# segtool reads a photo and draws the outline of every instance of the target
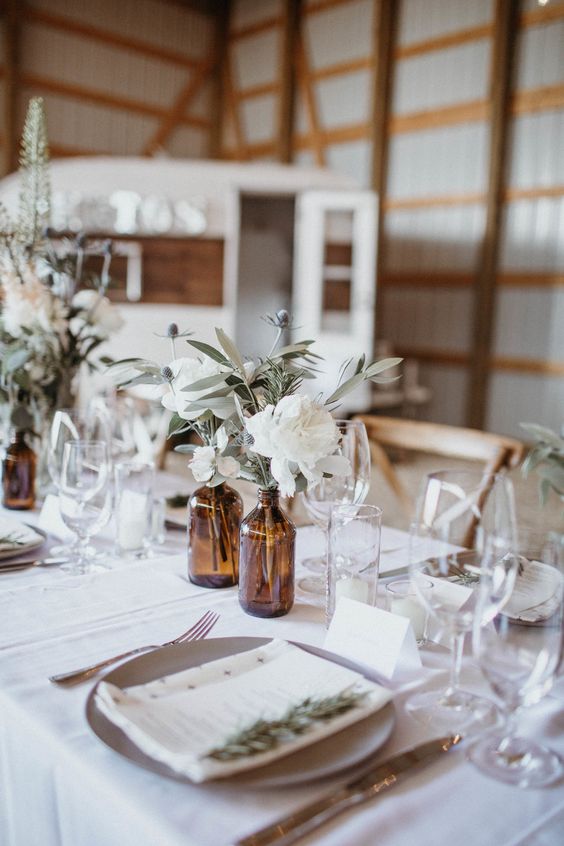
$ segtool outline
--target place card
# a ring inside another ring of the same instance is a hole
[[[75,535],[66,525],[61,516],[59,500],[58,496],[54,494],[48,494],[45,498],[38,520],[38,526],[50,535],[57,537],[64,541],[75,539]]]
[[[408,619],[348,598],[343,597],[338,600],[335,611],[324,642],[324,648],[370,667],[388,681],[420,671],[422,666],[412,626]]]

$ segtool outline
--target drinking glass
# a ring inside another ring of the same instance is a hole
[[[331,509],[328,531],[328,569],[326,615],[326,622],[329,626],[338,598],[345,597],[365,603],[372,606],[376,605],[379,563],[382,511],[378,507],[369,505],[336,505]]]
[[[497,721],[497,710],[493,702],[460,689],[459,680],[465,636],[475,623],[480,626],[491,620],[511,591],[517,569],[515,519],[512,484],[506,477],[477,471],[446,471],[429,475],[424,482],[417,506],[417,522],[411,526],[409,549],[410,578],[420,600],[450,639],[452,650],[450,681],[447,689],[422,692],[411,697],[406,704],[407,711],[418,720],[435,729],[457,733],[467,733],[477,727],[483,728]],[[481,584],[490,586],[490,606],[476,606],[476,587]],[[429,581],[434,585],[431,591],[424,589]]]
[[[108,522],[111,510],[110,467],[108,456],[107,444],[99,441],[85,441],[77,440],[66,443],[64,447],[60,487],[60,508],[63,521],[78,537],[77,557],[60,569],[73,574],[85,574],[105,569],[101,563],[89,554],[89,540]]]
[[[367,496],[370,484],[370,449],[365,425],[360,421],[335,420],[341,434],[338,453],[349,459],[351,469],[348,474],[324,478],[317,484],[308,489],[303,495],[306,510],[316,525],[323,531],[326,542],[330,511],[334,504],[362,504]],[[315,559],[306,559],[303,563],[306,568],[314,571],[317,575],[305,577],[299,581],[300,588],[306,592],[324,596],[326,589],[326,574],[327,562],[326,555]]]
[[[563,761],[549,749],[517,733],[516,723],[521,708],[536,704],[551,688],[562,656],[564,605],[564,535],[547,533],[541,548],[530,558],[529,553],[520,557],[521,567],[508,600],[498,611],[492,626],[482,628],[476,625],[473,630],[473,651],[482,671],[500,702],[505,721],[503,729],[489,734],[469,749],[468,757],[483,772],[505,782],[522,787],[540,787],[553,783],[564,773]],[[492,603],[489,583],[485,583],[479,590],[479,604],[489,608]]]
[[[56,489],[60,495],[64,448],[67,442],[80,440],[95,440],[107,442],[109,434],[104,417],[99,409],[92,407],[86,413],[77,409],[59,409],[55,412],[49,433],[47,462],[49,474]],[[79,538],[72,543],[62,544],[51,548],[50,554],[62,557],[71,557],[77,554],[78,550]]]
[[[119,553],[138,557],[146,554],[152,532],[152,512],[155,469],[153,464],[134,460],[115,464],[115,487],[116,501],[115,506],[116,534]]]
[[[426,596],[425,604],[420,600],[418,591],[427,594],[433,589],[433,583],[428,580],[421,580],[416,590],[410,579],[402,579],[389,582],[385,585],[386,596],[386,607],[389,612],[405,617],[411,622],[416,640],[418,645],[423,645],[428,642],[428,629],[430,597]]]

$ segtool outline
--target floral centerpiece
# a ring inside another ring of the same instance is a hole
[[[122,325],[122,318],[106,297],[112,250],[111,242],[95,246],[84,237],[56,240],[49,228],[50,198],[49,160],[43,102],[39,97],[30,101],[23,133],[20,162],[20,208],[15,222],[0,204],[0,403],[9,408],[11,424],[20,429],[34,429],[38,420],[46,421],[57,407],[68,407],[74,404],[77,373],[83,363],[94,369],[98,363],[94,354],[100,344]],[[103,253],[103,269],[100,277],[88,277],[84,271],[86,257],[90,252]]]
[[[368,363],[364,357],[344,363],[336,390],[329,396],[313,398],[302,390],[305,380],[314,379],[322,359],[312,350],[313,340],[305,340],[281,347],[280,340],[290,321],[285,309],[265,318],[277,333],[270,351],[256,360],[247,360],[224,331],[216,328],[217,347],[194,339],[173,324],[166,331],[172,345],[173,360],[162,368],[158,363],[139,359],[124,360],[113,365],[117,380],[123,387],[138,384],[168,384],[162,403],[172,413],[170,435],[197,434],[199,443],[183,443],[175,449],[191,455],[189,465],[196,480],[204,483],[208,492],[238,478],[254,482],[259,488],[259,506],[241,524],[240,597],[251,592],[255,598],[243,606],[252,613],[268,616],[287,612],[293,600],[293,529],[279,508],[278,495],[289,496],[319,482],[325,476],[347,473],[349,461],[338,453],[340,432],[331,414],[342,397],[365,380],[390,381],[383,373],[402,361],[396,357]],[[191,357],[178,357],[176,345],[182,337],[197,354]],[[208,501],[205,508],[213,527],[217,523],[216,540],[227,515],[214,516]],[[202,532],[191,526],[190,547],[192,551],[202,545]],[[218,555],[206,555],[212,566]],[[210,531],[207,535],[212,543],[215,535]]]

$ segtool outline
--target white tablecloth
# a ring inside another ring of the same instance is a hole
[[[261,620],[245,615],[238,605],[236,589],[214,591],[199,588],[187,582],[183,535],[171,533],[163,554],[148,560],[115,562],[115,569],[83,580],[78,587],[63,589],[59,572],[33,570],[0,577],[0,843],[4,846],[224,846],[329,791],[336,780],[304,787],[260,791],[231,784],[187,785],[163,778],[137,767],[106,747],[90,731],[83,711],[90,684],[62,690],[48,683],[48,676],[144,643],[161,642],[181,633],[210,607],[222,614],[212,636],[273,636],[321,645],[324,638],[323,611],[299,597],[290,615],[276,620]],[[465,761],[463,749],[457,749],[379,798],[339,818],[302,842],[325,846],[477,846],[555,846],[564,842],[564,789],[562,785],[540,790],[523,791],[490,780]],[[564,754],[564,683],[522,719],[523,729]],[[397,726],[380,755],[382,759],[432,736],[403,712],[403,696],[396,698]],[[467,656],[463,675],[466,688],[486,692],[486,685]],[[430,666],[448,666],[447,653],[428,650],[423,659]],[[300,529],[299,550],[303,555],[314,536]]]

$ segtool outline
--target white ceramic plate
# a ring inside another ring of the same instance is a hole
[[[47,535],[44,531],[34,526],[28,526],[28,528],[32,529],[39,537],[35,540],[12,548],[0,549],[0,562],[4,559],[18,559],[27,556],[28,553],[40,547],[45,542]],[[14,563],[15,562],[6,560],[6,565]],[[0,567],[2,566],[1,562]]]
[[[391,702],[378,712],[328,737],[269,764],[236,775],[237,784],[266,788],[296,785],[336,775],[369,759],[382,747],[391,734],[395,721],[395,709]],[[133,659],[107,674],[103,680],[121,687],[143,684],[157,678],[230,655],[255,649],[268,643],[271,639],[240,637],[211,639],[167,647]],[[117,727],[98,710],[95,701],[96,685],[90,693],[86,707],[86,716],[91,729],[106,745],[136,764],[158,774],[189,783],[189,779],[176,773],[164,764],[147,756]],[[297,643],[304,650],[352,669],[375,681],[370,674],[351,661],[321,649]]]

